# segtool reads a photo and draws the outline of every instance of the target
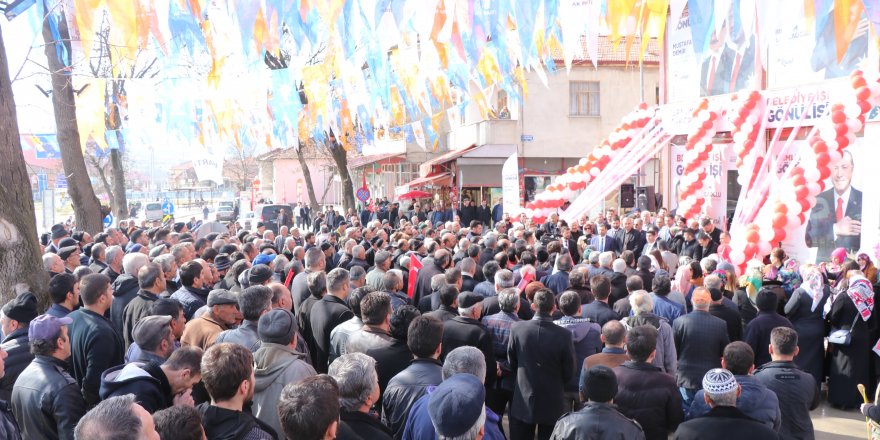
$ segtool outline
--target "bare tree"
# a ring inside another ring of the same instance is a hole
[[[250,187],[252,181],[257,175],[259,168],[255,156],[256,147],[252,145],[239,148],[233,146],[228,149],[225,171],[229,173],[232,180],[239,191],[247,191]]]
[[[42,265],[35,218],[31,187],[22,150],[15,103],[10,80],[8,63],[2,33],[0,29],[0,155],[3,159],[0,163],[0,241],[0,302],[4,303],[13,297],[16,291],[24,287],[36,294],[43,306],[48,306],[48,276]]]
[[[55,41],[49,23],[52,18],[48,16],[43,19],[42,34],[45,44],[44,49],[48,62],[52,85],[52,100],[58,140],[65,174],[69,183],[69,191],[73,204],[78,229],[94,234],[102,231],[102,209],[93,189],[84,161],[77,122],[73,85],[69,69],[57,55],[56,44],[66,45],[67,53],[72,53],[67,22],[62,11],[57,24],[60,40]]]

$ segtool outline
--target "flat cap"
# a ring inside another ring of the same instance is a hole
[[[478,303],[483,301],[484,297],[481,295],[470,291],[461,292],[458,296],[458,302],[459,308],[465,309],[469,308]]]
[[[234,304],[238,304],[238,300],[237,295],[225,289],[215,289],[209,292],[207,304],[210,307],[217,305]]]
[[[456,437],[465,434],[477,421],[484,411],[485,395],[485,387],[477,377],[466,373],[459,373],[443,381],[430,396],[428,404],[428,412],[437,433],[445,437]]]

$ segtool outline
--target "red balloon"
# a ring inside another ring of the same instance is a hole
[[[745,246],[744,251],[747,260],[752,258],[756,256],[758,254],[759,250],[757,243],[749,243]]]
[[[795,187],[795,193],[799,201],[804,201],[805,198],[809,195],[809,191],[807,187],[803,185]]]
[[[824,141],[820,140],[813,144],[813,149],[815,153],[827,153],[828,149],[827,145]]]
[[[861,109],[861,114],[865,114],[869,112],[872,108],[872,106],[868,101],[860,100],[858,103]]]
[[[805,215],[802,211],[802,213],[798,214],[799,223],[801,224],[805,223]]]
[[[751,223],[747,225],[746,230],[753,230],[757,231],[761,228],[755,223]]]
[[[845,136],[848,132],[848,126],[844,123],[840,123],[838,124],[834,124],[834,127],[837,137]]]
[[[831,174],[830,169],[826,166],[819,166],[818,169],[820,173],[820,182],[821,182],[828,178]]]
[[[866,100],[871,96],[871,92],[869,88],[865,85],[859,87],[856,91],[856,95],[857,99],[862,100]]]
[[[803,176],[804,172],[804,170],[802,167],[798,166],[792,169],[792,176]]]
[[[807,184],[806,180],[803,175],[795,175],[792,179],[792,183],[795,188]]]
[[[781,228],[785,226],[787,222],[787,216],[785,213],[779,212],[778,211],[774,214],[773,219],[773,221],[772,221],[774,228]]]
[[[844,105],[840,103],[835,103],[837,104],[833,104],[831,108],[832,112],[843,112],[845,107],[844,106]]]
[[[810,211],[811,207],[809,201],[808,201],[804,199],[801,199],[797,201],[801,204],[802,212],[806,212]],[[800,222],[803,223],[803,222],[804,221]]]
[[[836,140],[838,145],[838,151],[842,151],[844,149],[848,146],[849,146],[849,139],[845,136],[838,136]]]
[[[855,88],[859,89],[866,86],[868,84],[867,83],[864,77],[859,75],[856,75],[852,76],[852,86]]]
[[[846,114],[842,111],[834,111],[831,115],[832,122],[835,124],[840,124],[845,123],[846,119]]]
[[[745,237],[747,242],[750,243],[756,243],[760,240],[760,236],[757,230],[753,229],[746,231]]]
[[[774,228],[774,237],[773,242],[780,242],[785,240],[786,234],[785,230],[781,228]]]

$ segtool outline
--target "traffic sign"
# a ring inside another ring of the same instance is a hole
[[[174,204],[168,199],[167,199],[162,203],[162,208],[163,214],[169,215],[174,213]]]
[[[112,213],[111,213],[106,216],[105,216],[103,220],[103,224],[104,228],[109,228],[112,224],[114,219]]]
[[[37,175],[38,185],[39,192],[40,191],[44,191],[48,190],[49,186],[48,179],[48,175],[44,173],[42,173]]]
[[[361,202],[365,202],[370,199],[371,194],[369,190],[369,189],[362,187],[357,190],[356,196]]]
[[[56,178],[55,184],[55,188],[58,189],[67,189],[68,187],[68,183],[65,175],[63,174],[58,174]]]
[[[521,135],[521,141],[524,142],[530,142],[534,140],[534,136],[532,135]]]

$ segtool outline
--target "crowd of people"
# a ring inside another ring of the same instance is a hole
[[[50,274],[48,299],[22,288],[0,311],[0,439],[69,439],[256,440],[269,439],[665,439],[814,438],[810,414],[824,396],[832,407],[861,410],[872,419],[880,418],[878,407],[863,403],[857,384],[876,389],[880,368],[872,349],[880,334],[872,307],[877,272],[868,256],[835,251],[827,263],[800,265],[779,249],[740,273],[729,260],[729,235],[707,219],[683,219],[665,211],[620,214],[612,210],[569,224],[553,215],[544,225],[491,212],[485,204],[464,211],[416,202],[405,211],[390,203],[393,217],[374,210],[318,222],[306,233],[280,226],[277,234],[259,222],[253,231],[202,234],[183,223],[147,228],[125,223],[94,236],[56,224],[42,244],[44,269]]]

